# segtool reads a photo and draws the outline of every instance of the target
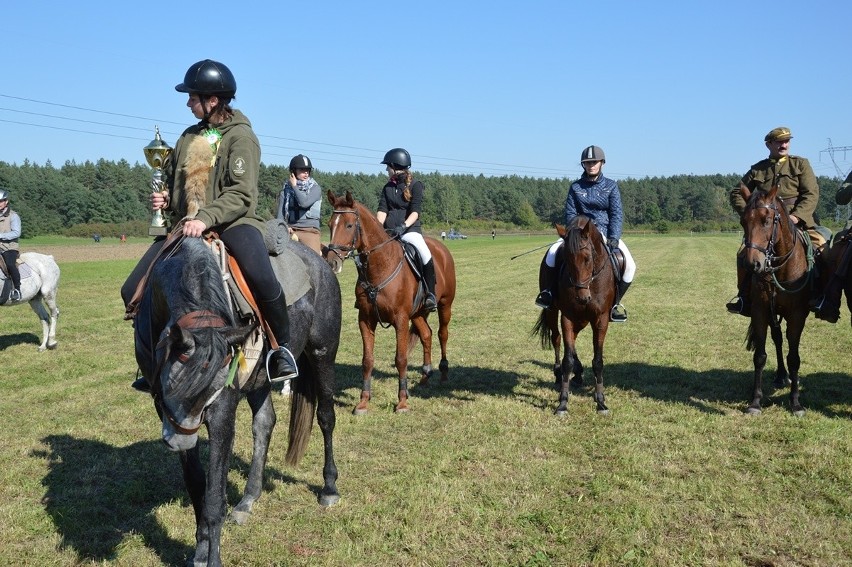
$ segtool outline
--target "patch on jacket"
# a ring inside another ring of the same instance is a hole
[[[236,157],[233,161],[232,174],[238,177],[243,175],[246,171],[246,160],[242,157]]]

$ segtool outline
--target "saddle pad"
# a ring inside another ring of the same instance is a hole
[[[30,279],[33,275],[33,269],[27,264],[18,262],[18,268],[21,280]],[[7,275],[0,270],[0,281],[7,279]]]

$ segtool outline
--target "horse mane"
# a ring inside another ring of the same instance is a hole
[[[169,310],[173,320],[193,311],[208,311],[219,315],[230,327],[235,324],[221,278],[221,273],[213,255],[201,239],[188,238],[183,240],[175,254],[159,264],[155,270],[158,286],[166,296]],[[184,364],[184,370],[179,378],[170,382],[169,386],[175,395],[190,397],[207,387],[215,374],[219,371],[222,353],[227,352],[227,339],[218,330],[210,328],[190,329],[175,329],[171,331],[173,338],[184,343],[179,348],[195,347],[193,354]]]

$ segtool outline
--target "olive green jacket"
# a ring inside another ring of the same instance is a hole
[[[838,191],[835,198],[836,204],[841,205],[845,205],[852,201],[852,172],[850,172]]]
[[[797,216],[808,228],[816,225],[814,214],[817,207],[819,196],[819,189],[815,175],[808,160],[797,156],[790,155],[780,161],[767,158],[751,166],[750,170],[742,177],[742,183],[752,191],[757,189],[768,191],[777,180],[778,190],[778,196],[788,204],[788,213]],[[746,204],[739,191],[739,186],[730,192],[730,202],[734,210],[741,215],[745,208]]]
[[[230,226],[249,224],[265,232],[265,222],[256,212],[258,200],[258,177],[260,166],[260,145],[247,117],[240,110],[234,110],[233,116],[216,128],[222,135],[210,172],[204,203],[195,217],[220,234]],[[210,126],[205,122],[201,122],[186,129],[176,143],[175,148],[164,164],[164,172],[169,193],[169,200],[166,209],[170,214],[172,225],[187,214],[187,205],[184,187],[186,176],[184,169],[191,136],[199,135]]]

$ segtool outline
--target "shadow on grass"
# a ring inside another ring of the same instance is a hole
[[[0,351],[4,350],[11,347],[22,344],[34,344],[36,347],[41,344],[41,337],[32,333],[16,333],[14,334],[0,336]]]
[[[715,406],[720,403],[740,407],[744,410],[752,395],[752,371],[736,371],[720,368],[697,372],[669,366],[657,366],[639,363],[604,365],[604,386],[608,403],[618,403],[608,388],[637,391],[641,396],[669,403],[683,404],[707,413],[726,413]],[[441,384],[439,371],[435,370],[427,386],[419,385],[420,367],[409,365],[409,392],[413,398],[427,399],[441,397],[471,402],[477,394],[521,398],[539,409],[555,408],[558,398],[553,379],[537,380],[531,383],[526,375],[481,367],[453,367],[451,363],[448,382]],[[828,417],[852,418],[852,410],[837,410],[837,406],[852,406],[852,390],[849,375],[836,373],[817,373],[804,376],[800,382],[801,401],[807,410],[818,412]],[[337,410],[351,410],[357,402],[362,382],[360,366],[337,364]],[[772,385],[775,370],[768,365],[763,374],[763,409],[779,405],[789,409],[789,387],[777,390]],[[579,396],[591,396],[594,389],[594,376],[589,364],[584,373],[584,386],[571,392]],[[551,371],[552,363],[543,359],[518,360],[518,367],[530,364]],[[396,373],[374,370],[373,382],[397,381]],[[553,391],[552,396],[544,398],[522,388],[524,384]]]
[[[182,565],[194,552],[194,542],[190,545],[169,535],[169,526],[161,525],[156,512],[160,506],[177,501],[184,510],[185,521],[194,529],[195,521],[192,506],[185,488],[178,456],[169,452],[160,441],[146,441],[119,448],[95,440],[78,438],[68,435],[50,435],[41,441],[50,448],[32,455],[49,461],[49,471],[42,481],[45,490],[42,503],[62,538],[62,547],[74,550],[80,562],[113,560],[127,536],[137,534],[167,565]],[[265,470],[265,485],[271,477],[290,483],[300,482],[268,465]],[[228,503],[233,507],[241,497],[241,491],[229,481],[227,492]],[[232,455],[231,467],[247,475],[250,463]],[[202,460],[207,465],[206,440],[202,447]],[[322,486],[310,486],[317,495]]]

